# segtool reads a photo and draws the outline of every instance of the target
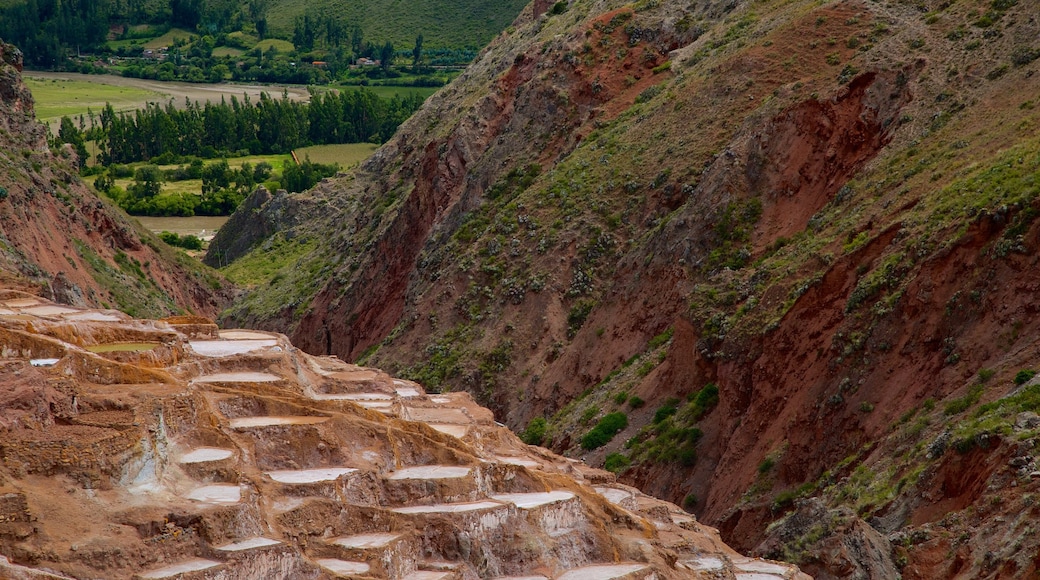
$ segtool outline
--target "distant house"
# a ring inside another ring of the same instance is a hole
[[[148,58],[152,59],[157,58],[157,56],[156,52],[152,49],[145,49],[142,53],[143,58]]]
[[[371,59],[366,57],[362,57],[357,60],[357,64],[360,66],[378,66],[380,63],[380,61]]]
[[[312,65],[316,67],[324,67],[328,64],[324,61],[314,61],[313,60]]]

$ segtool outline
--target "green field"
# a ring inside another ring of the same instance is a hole
[[[301,161],[309,158],[312,162],[325,164],[338,163],[342,169],[346,169],[366,159],[377,149],[379,145],[368,143],[356,143],[352,144],[320,145],[297,149],[297,154]]]
[[[295,48],[291,42],[279,39],[266,39],[257,43],[255,48],[258,48],[265,52],[269,51],[273,47],[280,53],[287,53],[292,52]]]
[[[399,49],[411,49],[418,34],[423,34],[426,47],[468,47],[478,49],[484,46],[497,34],[511,24],[528,1],[523,0],[415,0],[405,3],[395,0],[273,0],[268,10],[268,21],[272,34],[287,38],[292,36],[295,19],[310,10],[321,16],[329,15],[339,22],[359,25],[364,32],[364,39],[379,43],[389,40]]]
[[[280,174],[284,163],[292,159],[290,155],[285,154],[281,155],[258,155],[227,159],[229,167],[235,169],[240,168],[245,162],[255,166],[263,161],[270,164],[276,174]],[[179,192],[190,193],[201,195],[202,189],[201,179],[164,182],[161,189],[162,194]],[[115,185],[125,190],[134,182],[133,178],[122,178],[114,180]],[[173,164],[157,166],[164,170],[175,169],[180,165]],[[369,154],[375,146],[366,144],[359,144],[352,147],[370,147]],[[219,159],[204,160],[206,165],[218,163]],[[147,163],[134,163],[131,167],[139,167]],[[367,155],[359,157],[363,160]],[[342,146],[326,146],[330,147],[344,147]],[[317,161],[312,155],[312,161]],[[307,149],[321,149],[319,147]],[[327,163],[332,161],[321,161]]]
[[[241,49],[230,47],[218,47],[213,50],[212,55],[215,57],[237,57],[241,56],[246,53]]]
[[[157,49],[163,47],[170,47],[174,45],[174,40],[179,38],[184,41],[189,41],[194,33],[183,29],[173,28],[161,36],[153,38],[143,44],[144,48]]]
[[[380,86],[343,86],[342,90],[349,90],[355,88],[363,88],[370,91],[380,98],[392,98],[395,94],[402,97],[413,94],[418,94],[424,99],[428,97],[437,91],[440,87]]]
[[[64,116],[77,116],[85,113],[88,108],[98,114],[109,102],[117,111],[138,109],[147,101],[164,101],[164,96],[156,92],[128,86],[123,86],[72,80],[44,80],[26,76],[24,80],[32,93],[36,104],[36,116],[41,122],[48,123]]]

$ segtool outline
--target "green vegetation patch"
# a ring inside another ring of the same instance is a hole
[[[607,443],[619,432],[628,426],[628,420],[626,414],[619,412],[614,412],[606,415],[597,423],[595,427],[583,436],[581,440],[581,445],[583,449],[590,450],[601,447]]]
[[[131,316],[145,318],[158,318],[183,311],[164,294],[144,270],[144,266],[135,259],[122,252],[117,253],[113,264],[105,260],[82,241],[74,239],[73,242],[77,252],[87,265],[94,280],[103,288],[108,291],[115,302],[115,307]]]

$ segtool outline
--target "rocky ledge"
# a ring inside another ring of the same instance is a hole
[[[138,578],[379,578],[417,580],[492,578],[565,579],[733,578],[755,580],[808,577],[789,565],[742,557],[723,543],[717,533],[677,507],[616,483],[612,474],[522,443],[465,393],[426,394],[420,385],[328,357],[312,357],[293,347],[282,334],[222,329],[203,317],[137,320],[119,312],[71,308],[11,290],[0,295],[0,578]]]

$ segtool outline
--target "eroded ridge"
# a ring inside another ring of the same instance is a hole
[[[744,558],[723,544],[715,531],[674,506],[615,483],[611,474],[524,444],[464,393],[428,396],[420,385],[329,357],[312,357],[294,348],[282,335],[242,330],[220,330],[208,320],[186,317],[155,321],[52,304],[36,297],[8,291],[0,293],[0,381],[6,386],[0,399],[0,578],[370,578],[390,580],[508,578],[627,580],[716,577],[806,578],[790,565]]]

